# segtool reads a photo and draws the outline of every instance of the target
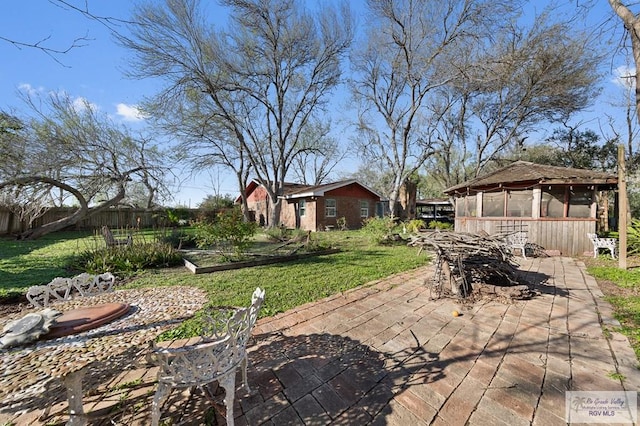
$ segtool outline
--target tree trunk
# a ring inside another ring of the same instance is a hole
[[[616,14],[622,21],[628,33],[632,43],[632,49],[634,61],[636,69],[635,79],[636,83],[635,87],[636,117],[640,124],[640,88],[638,84],[640,73],[640,19],[633,14],[633,12],[619,0],[609,0],[610,5]]]
[[[72,214],[66,217],[53,222],[48,223],[36,228],[30,229],[23,232],[19,235],[18,239],[25,240],[33,240],[53,232],[59,231],[69,226],[77,224],[78,222],[95,214],[118,204],[125,196],[125,189],[121,186],[118,193],[111,199],[94,208],[89,208],[87,203],[79,192],[72,187],[70,192],[74,194],[80,203],[80,207]]]
[[[242,172],[237,172],[236,176],[237,176],[240,193],[241,201],[241,207],[243,214],[244,220],[247,222],[251,221],[252,219],[250,215],[249,210],[246,191],[246,178]]]
[[[19,235],[18,239],[23,240],[35,240],[47,234],[61,230],[69,226],[74,225],[86,217],[90,216],[88,209],[79,208],[76,212],[71,215],[53,222],[45,224],[36,228],[26,230]]]
[[[271,209],[269,212],[269,224],[268,224],[270,228],[278,227],[280,224],[280,216],[282,205],[282,200],[276,196],[276,202],[271,197]]]

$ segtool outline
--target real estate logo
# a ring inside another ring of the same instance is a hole
[[[637,392],[625,391],[569,391],[565,393],[565,419],[567,423],[628,423],[635,424],[637,421]]]

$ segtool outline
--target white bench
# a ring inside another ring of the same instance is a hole
[[[109,272],[98,275],[92,275],[84,273],[72,278],[64,278],[58,277],[53,279],[49,284],[29,287],[26,296],[29,302],[36,308],[43,308],[47,307],[54,302],[70,300],[77,294],[81,297],[86,297],[114,291],[115,276]]]
[[[593,233],[587,233],[588,238],[590,239],[593,245],[594,258],[597,258],[599,249],[603,248],[608,249],[610,253],[612,258],[614,259],[616,258],[615,254],[617,243],[617,239],[613,238],[600,238],[597,234]]]

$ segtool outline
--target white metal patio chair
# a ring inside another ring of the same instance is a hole
[[[593,246],[594,258],[597,258],[598,254],[600,248],[608,249],[613,259],[616,259],[615,250],[616,252],[617,239],[613,238],[600,238],[597,234],[593,233],[586,233],[591,242]]]
[[[527,232],[523,231],[517,231],[506,235],[505,239],[507,244],[507,245],[511,250],[515,249],[519,249],[521,251],[522,257],[526,259],[526,246],[528,242],[528,237]]]
[[[206,385],[215,381],[225,390],[226,421],[229,426],[234,426],[233,407],[236,387],[235,378],[237,369],[241,367],[243,384],[250,393],[247,378],[247,356],[246,347],[265,295],[265,291],[257,287],[252,296],[252,304],[246,308],[224,308],[205,311],[202,337],[196,343],[174,348],[162,348],[154,343],[151,358],[156,360],[160,367],[158,374],[158,387],[152,405],[152,425],[157,426],[160,420],[161,408],[174,387],[183,388],[191,388],[200,387],[207,392]]]

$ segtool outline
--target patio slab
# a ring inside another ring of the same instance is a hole
[[[254,341],[249,354],[249,380],[253,393],[238,389],[234,411],[237,425],[410,425],[501,425],[542,425],[565,424],[565,391],[637,391],[640,387],[640,373],[637,360],[626,338],[610,328],[618,325],[595,280],[587,274],[581,260],[559,257],[521,260],[520,270],[534,285],[539,294],[530,300],[511,303],[487,301],[466,305],[450,299],[431,300],[426,280],[433,274],[430,266],[397,275],[258,321],[254,330]],[[154,370],[143,366],[99,385],[84,402],[92,424],[148,424],[154,388]],[[173,392],[163,411],[173,424],[224,424],[224,419],[201,393]],[[0,423],[37,424],[34,411],[17,415],[0,412]],[[48,422],[63,421],[65,403],[54,406]],[[462,315],[453,317],[453,309]]]

